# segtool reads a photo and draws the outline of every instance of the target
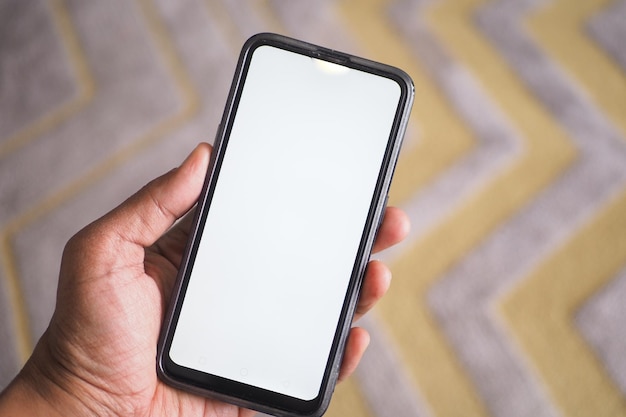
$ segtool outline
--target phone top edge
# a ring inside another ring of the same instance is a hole
[[[376,61],[334,49],[325,47],[279,34],[270,32],[262,32],[251,36],[246,40],[242,48],[242,56],[247,55],[252,52],[258,47],[264,45],[279,47],[287,46],[290,50],[333,63],[381,75],[395,80],[400,86],[403,92],[407,97],[411,97],[414,93],[414,82],[408,73],[398,67]]]

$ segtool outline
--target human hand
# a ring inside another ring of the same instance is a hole
[[[221,402],[193,395],[168,386],[156,377],[156,347],[162,321],[186,243],[192,216],[186,216],[172,228],[174,223],[194,207],[200,193],[208,164],[210,149],[208,144],[200,144],[179,167],[151,182],[121,205],[74,236],[66,245],[61,266],[56,308],[50,324],[21,373],[0,397],[0,415],[63,415],[147,416],[151,415],[186,416],[252,416],[254,412]],[[381,261],[371,261],[366,272],[355,320],[367,312],[387,290],[391,277],[389,270]],[[400,241],[408,231],[408,219],[402,211],[391,207],[387,209],[373,252],[382,250]],[[339,379],[344,379],[354,371],[370,340],[366,330],[356,327],[350,331]]]

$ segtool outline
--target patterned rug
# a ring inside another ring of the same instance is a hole
[[[357,417],[448,416],[626,416],[626,136],[626,0],[395,0],[327,1],[159,0],[88,2],[77,0],[0,0],[0,372],[0,388],[12,379],[44,330],[52,313],[61,252],[68,238],[87,223],[111,209],[151,179],[177,165],[199,140],[212,141],[229,87],[238,51],[246,37],[261,31],[278,32],[402,67],[413,77],[417,91],[414,110],[392,191],[391,202],[406,209],[413,221],[412,234],[402,246],[380,256],[393,266],[394,278],[389,295],[362,323],[373,334],[370,348],[356,375],[338,388],[328,415]]]

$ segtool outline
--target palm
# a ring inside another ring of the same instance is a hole
[[[106,406],[119,415],[165,415],[242,416],[252,412],[227,404],[187,394],[166,385],[158,379],[155,370],[156,345],[162,319],[168,296],[176,275],[180,256],[187,237],[186,222],[171,230],[148,250],[132,242],[103,240],[90,247],[81,242],[80,253],[74,251],[75,245],[69,244],[65,254],[59,288],[59,300],[78,300],[76,304],[60,303],[49,331],[74,335],[67,345],[58,347],[71,357],[63,358],[69,365],[68,370],[90,385],[89,389],[105,392],[116,397]],[[118,259],[109,259],[112,253],[117,254]],[[107,268],[94,268],[93,265],[103,265]],[[74,325],[80,325],[82,331],[77,331]],[[112,243],[115,250],[107,246]],[[91,272],[85,274],[87,267]]]

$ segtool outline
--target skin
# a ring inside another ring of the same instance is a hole
[[[166,385],[157,378],[155,357],[158,335],[187,239],[192,216],[185,216],[193,207],[200,193],[208,164],[211,147],[201,143],[179,167],[154,180],[118,207],[76,234],[66,245],[62,260],[55,312],[47,330],[39,341],[31,357],[14,381],[0,396],[0,415],[97,416],[253,416],[255,412],[183,392]],[[371,260],[366,274],[355,320],[372,308],[388,289],[391,278],[390,270],[381,262]],[[380,251],[402,240],[408,232],[409,225],[406,215],[400,210],[388,207],[373,251]],[[369,342],[369,336],[365,330],[354,326],[349,336],[340,374],[340,380],[349,376],[357,366]]]

